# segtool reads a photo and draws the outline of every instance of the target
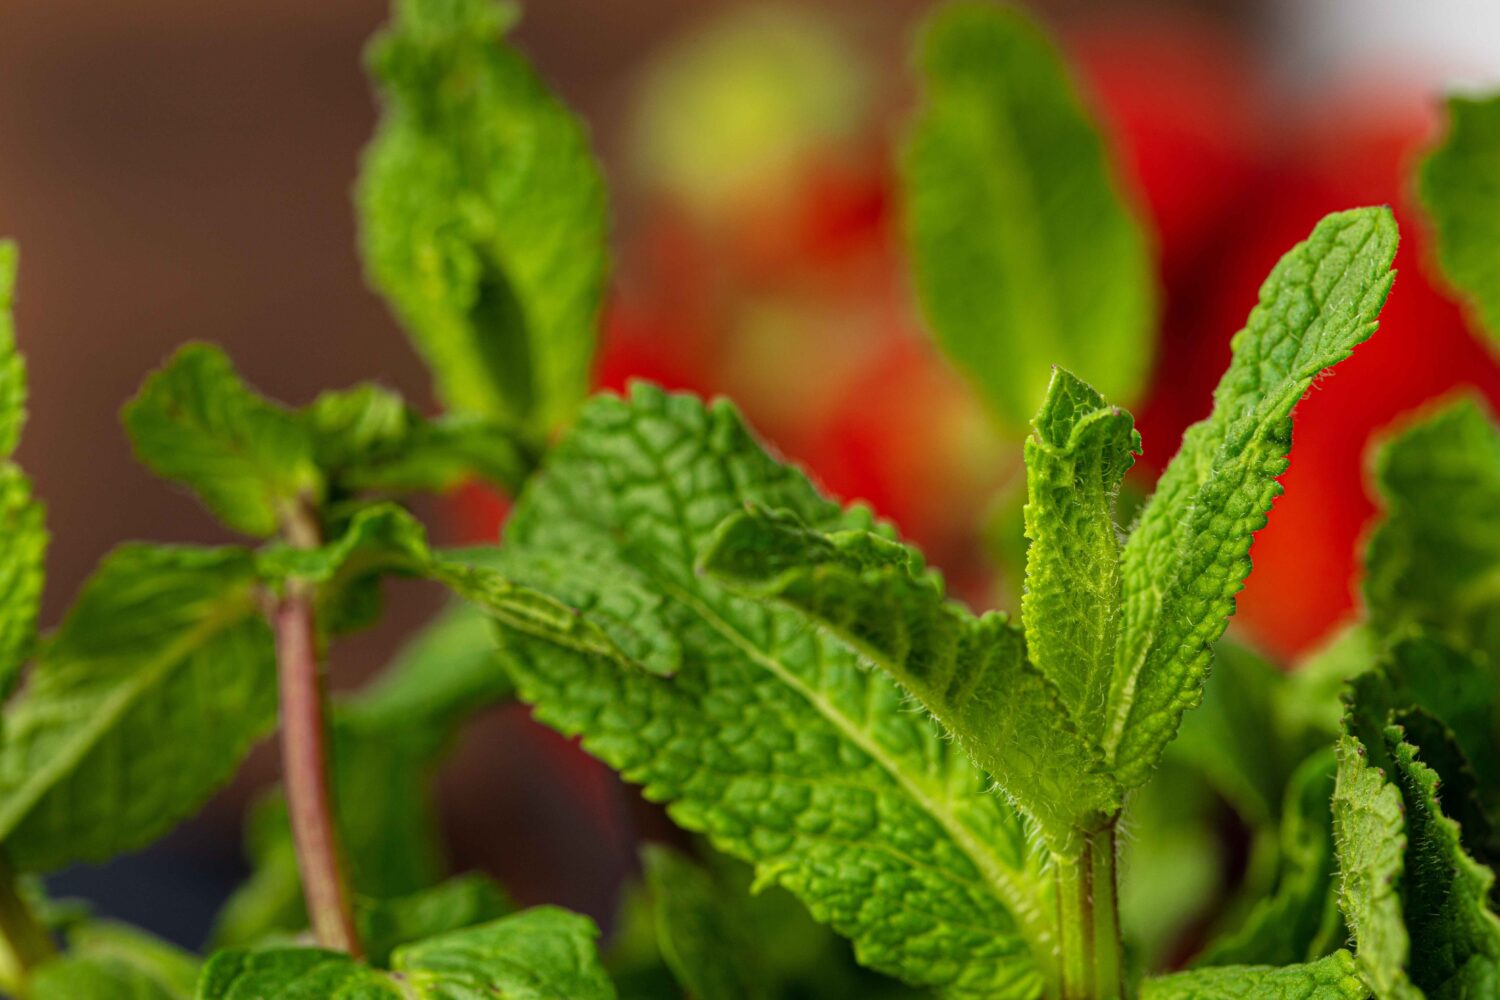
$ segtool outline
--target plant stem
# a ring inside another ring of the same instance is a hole
[[[56,956],[56,947],[50,935],[20,891],[17,875],[4,854],[0,851],[0,936],[5,954],[0,962],[7,979],[16,980],[4,984],[16,994],[24,996],[26,980],[30,971]]]
[[[309,920],[319,945],[358,956],[363,954],[356,929],[332,800],[330,784],[326,696],[322,666],[317,654],[312,591],[307,585],[293,579],[273,611],[279,671],[282,768],[297,859]],[[318,544],[317,524],[302,512],[288,519],[284,533],[291,543],[306,547]]]
[[[1125,992],[1122,943],[1119,924],[1116,865],[1116,817],[1112,817],[1097,829],[1079,832],[1079,849],[1069,856],[1054,855],[1058,900],[1059,984],[1061,1000],[1124,1000]]]

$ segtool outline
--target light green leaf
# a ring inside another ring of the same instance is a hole
[[[1239,926],[1229,934],[1211,943],[1194,963],[1206,966],[1239,965],[1285,965],[1320,957],[1333,949],[1340,922],[1333,873],[1335,868],[1330,800],[1333,794],[1336,762],[1331,748],[1308,757],[1288,781],[1279,834],[1280,857],[1275,886],[1271,894],[1260,899]]]
[[[150,376],[123,410],[123,419],[138,458],[158,475],[189,487],[222,522],[236,531],[264,537],[275,534],[288,508],[304,500],[319,501],[325,488],[315,464],[310,434],[291,412],[255,393],[239,379],[225,353],[208,344],[191,344],[180,349],[163,368]]]
[[[238,948],[262,945],[275,938],[291,935],[306,928],[308,923],[294,844],[291,834],[285,800],[279,789],[252,803],[245,822],[244,852],[250,867],[250,875],[237,886],[216,915],[208,941],[214,949]]]
[[[1123,551],[1124,610],[1104,742],[1118,778],[1129,788],[1144,782],[1177,729],[1184,711],[1198,703],[1213,649],[1234,609],[1234,598],[1250,568],[1249,546],[1281,488],[1276,479],[1287,469],[1293,408],[1322,371],[1345,358],[1375,331],[1377,316],[1392,282],[1397,231],[1389,209],[1368,208],[1329,215],[1276,265],[1261,289],[1259,303],[1232,342],[1234,359],[1216,389],[1213,415],[1187,430],[1180,450],[1161,477]]]
[[[276,688],[273,640],[258,608],[251,555],[239,549],[206,550],[128,545],[106,557],[39,658],[23,692],[5,708],[4,742],[0,746],[0,839],[19,869],[45,872],[79,861],[98,861],[146,845],[193,812],[231,775],[246,750],[275,724]]]
[[[1438,775],[1421,760],[1408,731],[1392,723],[1391,694],[1382,675],[1372,674],[1357,678],[1339,747],[1340,765],[1334,804],[1335,835],[1340,859],[1341,906],[1356,943],[1362,975],[1380,998],[1442,1000],[1495,995],[1500,989],[1500,924],[1487,902],[1494,875],[1464,852],[1457,823],[1445,815],[1437,795]]]
[[[1150,370],[1156,307],[1153,264],[1140,223],[1121,195],[1100,137],[1045,36],[1021,11],[997,5],[967,2],[945,5],[926,23],[918,49],[925,96],[901,162],[906,224],[919,298],[938,344],[973,383],[1002,425],[1020,431],[1040,404],[1053,364],[1072,370],[1108,397],[1128,401],[1138,395]]]
[[[394,494],[414,492],[444,492],[473,479],[485,480],[515,491],[536,460],[513,427],[488,417],[458,413],[427,420],[411,409],[394,392],[367,383],[347,390],[324,392],[301,413],[311,432],[316,459],[330,481],[332,492],[344,495],[366,491]]]
[[[1438,259],[1446,277],[1469,302],[1493,348],[1500,337],[1500,191],[1493,182],[1500,159],[1500,95],[1481,97],[1450,96],[1447,102],[1448,127],[1441,144],[1424,159],[1418,171],[1418,194],[1433,224]]]
[[[1019,816],[988,788],[990,780],[920,714],[903,710],[902,691],[883,674],[866,669],[854,649],[815,629],[797,612],[740,598],[694,570],[695,558],[722,520],[751,502],[791,512],[819,531],[867,528],[870,520],[821,498],[804,476],[767,456],[726,401],[711,405],[639,385],[628,401],[605,396],[592,400],[513,511],[500,554],[512,577],[555,594],[575,595],[625,579],[659,599],[652,618],[680,641],[680,663],[670,677],[581,647],[566,632],[556,637],[503,622],[507,660],[522,699],[535,705],[539,719],[573,736],[667,808],[678,824],[704,833],[721,850],[754,863],[761,884],[782,884],[803,900],[814,916],[852,939],[860,961],[912,982],[942,986],[955,996],[1033,996],[1041,987],[1050,953],[1048,880],[1041,875],[1043,853]]]
[[[1500,526],[1493,514],[1500,506],[1500,435],[1479,399],[1460,398],[1408,424],[1374,451],[1373,478],[1385,513],[1370,538],[1365,558],[1364,594],[1371,626],[1384,637],[1420,626],[1435,630],[1466,649],[1500,650]]]
[[[1348,681],[1374,667],[1377,659],[1377,642],[1366,622],[1344,626],[1302,658],[1279,686],[1275,698],[1275,713],[1283,732],[1306,734],[1321,738],[1320,742],[1327,743],[1339,734],[1344,707],[1341,697]]]
[[[311,949],[285,949],[220,952],[209,959],[198,985],[197,1000],[326,1000],[464,1000],[489,996],[502,1000],[613,1000],[615,993],[598,960],[595,945],[597,930],[589,919],[551,907],[539,907],[497,921],[427,939],[395,951],[392,973],[381,972],[340,953]]]
[[[451,408],[519,423],[535,438],[571,418],[587,390],[606,269],[606,200],[604,186],[584,129],[503,38],[516,16],[514,7],[485,0],[395,0],[392,23],[370,46],[369,69],[381,84],[385,100],[383,123],[364,160],[358,193],[364,259],[371,282],[387,297],[435,375],[439,394]]]
[[[497,919],[515,909],[500,888],[490,878],[476,873],[461,876],[409,895],[385,900],[361,900],[356,911],[360,940],[371,963],[380,966],[386,965],[393,949],[403,945]]]
[[[33,498],[29,480],[9,459],[18,442],[25,416],[26,376],[23,360],[16,347],[12,312],[18,255],[14,243],[0,240],[0,699],[8,695],[34,642],[44,578],[44,560],[48,541],[42,504]]]
[[[1355,970],[1355,959],[1346,951],[1339,951],[1314,963],[1281,967],[1257,966],[1236,966],[1202,969],[1146,980],[1141,989],[1140,1000],[1366,1000],[1371,993],[1361,982]]]
[[[1108,404],[1100,394],[1064,369],[1056,369],[1025,449],[1028,500],[1025,511],[1028,550],[1022,610],[1028,657],[1054,685],[1078,732],[1096,734],[1103,731],[1120,616],[1120,534],[1115,517],[1115,502],[1120,484],[1141,444],[1130,414]]]
[[[968,752],[1037,823],[1058,854],[1072,852],[1080,830],[1090,829],[1121,806],[1120,791],[1103,771],[1102,756],[1072,718],[1053,683],[1028,661],[1025,635],[1002,614],[991,612],[979,618],[946,599],[940,577],[924,568],[919,552],[865,531],[839,531],[824,535],[806,527],[790,512],[770,512],[753,505],[749,511],[732,515],[713,533],[700,558],[703,567],[726,583],[757,598],[778,600],[826,628],[885,670],[921,701]]]
[[[30,1000],[192,1000],[200,966],[197,958],[138,929],[109,921],[87,921],[69,930],[67,955],[36,970],[30,981]]]
[[[657,845],[648,845],[642,853],[646,883],[652,896],[657,936],[662,956],[683,989],[696,1000],[750,1000],[767,995],[758,985],[765,977],[747,929],[726,909],[723,890],[707,872],[675,850]]]

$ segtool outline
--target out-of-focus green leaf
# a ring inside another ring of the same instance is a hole
[[[378,966],[386,966],[393,950],[399,946],[497,919],[515,909],[501,889],[486,876],[470,873],[413,894],[389,899],[361,901],[356,912],[360,940],[371,963]]]

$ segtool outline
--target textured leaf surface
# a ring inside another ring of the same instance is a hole
[[[1344,359],[1375,331],[1376,318],[1392,283],[1397,231],[1389,209],[1373,207],[1329,215],[1276,265],[1260,290],[1259,302],[1233,341],[1233,360],[1215,392],[1213,415],[1189,428],[1123,550],[1124,609],[1104,743],[1120,780],[1129,787],[1143,783],[1177,729],[1184,711],[1198,703],[1211,658],[1211,647],[1223,631],[1250,567],[1249,546],[1281,488],[1277,479],[1287,468],[1293,408],[1323,370]]]
[[[758,984],[765,978],[755,959],[746,929],[736,923],[721,899],[723,890],[706,871],[673,849],[649,844],[642,853],[646,883],[652,896],[656,932],[662,956],[683,989],[696,1000],[752,1000],[767,994]]]
[[[1130,401],[1140,391],[1150,367],[1155,306],[1155,279],[1145,237],[1112,176],[1101,137],[1081,105],[1056,54],[1038,28],[1017,10],[990,4],[954,3],[939,10],[924,28],[918,55],[925,96],[901,163],[908,234],[923,311],[940,346],[976,386],[995,415],[1007,426],[1020,432],[1042,400],[1052,364],[1063,365],[1112,398]]]
[[[1500,651],[1500,515],[1500,435],[1478,399],[1460,399],[1428,414],[1392,436],[1376,451],[1373,477],[1385,513],[1367,544],[1364,589],[1371,626],[1386,636],[1419,626],[1437,631],[1463,647]]]
[[[277,949],[221,952],[209,959],[198,987],[198,1000],[512,1000],[613,1000],[615,993],[598,960],[595,945],[597,931],[589,919],[550,907],[540,907],[473,928],[449,933],[398,949],[393,959],[393,973],[381,972],[340,953],[311,949]]]
[[[16,446],[25,417],[26,380],[24,363],[16,347],[12,311],[17,265],[15,244],[0,240],[0,698],[8,694],[33,643],[44,578],[44,560],[48,540],[42,505],[33,498],[30,482],[9,459]]]
[[[1114,512],[1119,486],[1141,444],[1130,414],[1109,405],[1099,393],[1065,370],[1057,368],[1025,448],[1028,500],[1025,511],[1028,550],[1022,610],[1028,657],[1054,684],[1078,731],[1098,735],[1105,721],[1120,615],[1120,535]]]
[[[1493,347],[1500,339],[1500,189],[1494,182],[1500,166],[1500,96],[1492,95],[1484,97],[1450,97],[1447,103],[1448,129],[1441,143],[1422,163],[1418,176],[1419,196],[1433,223],[1438,258],[1447,279],[1468,299]]]
[[[1354,958],[1347,951],[1340,951],[1324,959],[1309,964],[1280,967],[1244,966],[1203,969],[1147,980],[1142,987],[1139,1000],[1365,1000],[1371,994],[1356,975]]]
[[[1334,874],[1335,867],[1330,801],[1334,792],[1336,761],[1330,749],[1307,758],[1288,783],[1279,834],[1279,869],[1272,893],[1258,901],[1235,931],[1211,944],[1196,960],[1200,965],[1286,965],[1319,957],[1331,950],[1340,926]]]
[[[138,458],[158,475],[189,487],[227,526],[249,535],[268,536],[276,532],[285,508],[303,498],[319,499],[324,488],[314,460],[310,434],[292,413],[255,393],[239,379],[225,353],[207,344],[191,344],[180,349],[163,368],[148,378],[122,415]]]
[[[829,629],[890,674],[923,703],[979,764],[1033,817],[1059,854],[1070,849],[1079,829],[1087,829],[1120,806],[1120,790],[1102,771],[1102,760],[1092,742],[1073,724],[1055,686],[1028,661],[1025,637],[1004,615],[993,612],[978,618],[946,599],[940,577],[924,569],[919,552],[863,530],[819,534],[792,515],[753,507],[721,524],[701,558],[706,569],[757,597],[777,599]]]
[[[501,552],[515,577],[570,600],[623,578],[656,601],[646,622],[659,622],[680,639],[680,659],[671,677],[553,640],[536,631],[505,630],[508,661],[522,698],[536,706],[538,717],[568,734],[582,734],[584,745],[668,807],[678,824],[707,834],[718,848],[755,864],[760,881],[784,885],[805,902],[815,916],[852,938],[860,961],[917,983],[936,984],[965,996],[1033,996],[1043,981],[1028,939],[1047,955],[1047,891],[1039,883],[1040,852],[1015,812],[987,789],[988,779],[922,715],[902,710],[902,693],[886,676],[863,667],[858,654],[793,611],[739,598],[693,570],[695,558],[723,519],[751,502],[791,512],[818,531],[869,527],[868,521],[819,497],[805,477],[764,454],[733,408],[637,387],[628,401],[606,396],[592,401],[515,508]]]
[[[534,461],[520,435],[507,423],[479,415],[453,414],[429,420],[420,416],[391,391],[367,384],[345,390],[322,393],[301,415],[310,429],[317,463],[325,472],[334,491],[346,494],[369,490],[385,493],[442,492],[475,478],[515,490]]]
[[[5,708],[5,739],[0,748],[0,834],[14,863],[25,871],[48,871],[77,861],[98,861],[145,845],[196,810],[231,775],[242,756],[275,722],[276,685],[272,637],[255,604],[253,562],[242,549],[201,550],[132,545],[117,549],[104,560],[41,655],[23,692]]]
[[[1500,990],[1500,922],[1488,906],[1494,875],[1464,851],[1459,826],[1445,814],[1438,797],[1438,775],[1422,760],[1406,729],[1391,723],[1384,677],[1369,674],[1356,681],[1344,735],[1340,740],[1340,769],[1334,809],[1342,886],[1341,904],[1356,943],[1362,972],[1379,997],[1463,1000],[1494,995]]]
[[[582,126],[545,88],[521,57],[503,41],[515,8],[485,0],[396,0],[393,21],[371,46],[369,64],[386,97],[383,123],[364,160],[359,190],[363,253],[370,278],[391,303],[435,375],[440,395],[455,410],[509,419],[540,433],[570,418],[586,392],[606,269],[606,208],[603,182]]]

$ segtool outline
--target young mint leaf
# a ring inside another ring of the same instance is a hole
[[[1141,987],[1140,1000],[1366,1000],[1371,994],[1357,976],[1354,958],[1346,951],[1340,951],[1313,963],[1280,967],[1258,966],[1236,966],[1202,969],[1146,980]]]
[[[819,534],[799,522],[794,514],[752,507],[725,520],[706,545],[699,564],[726,583],[760,599],[775,599],[822,625],[886,671],[923,703],[976,761],[1034,818],[1056,852],[1071,850],[1074,838],[1120,808],[1121,791],[1103,771],[1102,757],[1071,715],[1053,682],[1029,662],[1025,635],[1002,614],[992,612],[978,618],[946,599],[940,577],[924,568],[919,552],[864,530]]]
[[[1427,156],[1418,172],[1418,193],[1433,223],[1438,258],[1445,276],[1470,303],[1493,348],[1500,337],[1500,195],[1493,184],[1494,164],[1500,153],[1500,95],[1480,97],[1451,96],[1447,101],[1448,129],[1440,145]]]
[[[112,968],[128,967],[141,973],[160,986],[173,998],[188,998],[192,996],[201,966],[200,960],[194,955],[134,927],[113,921],[89,919],[69,928],[66,935],[68,957]]]
[[[139,459],[157,474],[191,488],[225,525],[246,534],[265,537],[276,533],[287,508],[306,499],[320,499],[325,486],[314,461],[312,441],[307,430],[292,413],[255,393],[240,380],[224,352],[207,344],[191,344],[179,350],[162,369],[150,376],[123,412],[123,420]]]
[[[1464,852],[1458,826],[1445,814],[1437,796],[1438,779],[1388,708],[1393,696],[1381,674],[1368,674],[1354,682],[1344,734],[1339,741],[1339,772],[1334,801],[1334,827],[1340,862],[1341,906],[1355,941],[1362,975],[1378,996],[1396,999],[1493,996],[1500,988],[1500,922],[1487,904],[1494,875]]]
[[[42,505],[33,498],[29,480],[9,459],[18,442],[25,415],[26,380],[24,363],[16,347],[12,311],[18,257],[14,243],[0,240],[0,699],[8,695],[34,640],[44,578],[44,562],[48,539]]]
[[[246,750],[275,724],[276,688],[273,641],[257,602],[253,559],[241,549],[210,550],[130,545],[111,552],[83,588],[70,612],[39,656],[24,691],[6,707],[0,754],[0,839],[13,862],[25,871],[49,871],[77,861],[98,861],[146,845],[192,812],[231,775]]]
[[[46,963],[33,973],[28,984],[27,1000],[193,1000],[193,990],[181,991],[162,981],[147,970],[116,958],[99,958],[68,955]]]
[[[197,1000],[249,1000],[338,997],[353,1000],[455,1000],[462,997],[566,998],[570,1000],[614,1000],[615,992],[599,962],[595,947],[597,930],[589,919],[551,907],[538,907],[522,913],[399,948],[392,959],[393,973],[381,972],[340,953],[313,949],[276,949],[220,952],[209,959],[198,985]]]
[[[383,123],[364,159],[358,194],[365,264],[372,283],[387,297],[434,373],[440,396],[453,409],[500,418],[520,425],[536,438],[571,418],[587,389],[606,269],[606,197],[583,125],[551,94],[503,37],[516,17],[515,8],[487,0],[396,0],[391,25],[371,44],[369,66],[386,96]]]
[[[1142,229],[1112,175],[1103,143],[1044,34],[1020,10],[965,1],[944,6],[926,23],[918,49],[925,96],[901,162],[908,239],[923,311],[940,347],[973,383],[1002,425],[1020,431],[1041,403],[1051,365],[1062,364],[1111,398],[1129,400],[1137,396],[1150,369],[1156,304],[1153,264]]]
[[[722,890],[709,873],[673,849],[649,844],[642,853],[646,883],[652,897],[657,937],[662,956],[683,989],[696,1000],[753,1000],[766,996],[764,970],[758,966],[747,927],[741,926],[726,909]]]
[[[815,916],[853,940],[859,961],[914,983],[941,985],[957,996],[1031,996],[1040,990],[1050,951],[1043,858],[1025,822],[989,788],[990,780],[920,714],[903,710],[903,694],[884,674],[865,669],[858,654],[795,611],[742,599],[695,570],[695,559],[722,520],[751,502],[792,513],[820,532],[869,527],[869,521],[820,497],[804,476],[767,456],[728,402],[709,404],[638,385],[627,400],[604,396],[591,401],[523,494],[507,526],[501,564],[513,578],[568,600],[626,579],[658,599],[651,621],[676,634],[680,660],[671,676],[581,647],[567,631],[555,636],[502,621],[507,661],[522,699],[535,705],[538,718],[572,736],[667,807],[678,824],[706,834],[717,848],[755,864],[759,883],[788,887]]]
[[[1025,511],[1028,550],[1022,610],[1028,657],[1056,685],[1060,699],[1079,732],[1097,734],[1103,730],[1120,616],[1120,534],[1115,517],[1115,500],[1122,479],[1141,445],[1131,415],[1106,403],[1099,393],[1062,368],[1056,369],[1025,449],[1028,500]]]
[[[1259,302],[1232,343],[1234,359],[1215,392],[1214,414],[1186,431],[1180,451],[1163,474],[1123,551],[1124,611],[1103,743],[1119,780],[1129,788],[1144,782],[1177,729],[1184,711],[1199,702],[1214,643],[1222,633],[1249,568],[1249,546],[1281,488],[1277,480],[1288,464],[1292,410],[1317,377],[1374,333],[1377,316],[1390,287],[1398,233],[1389,209],[1367,208],[1329,215],[1278,263],[1261,288]]]
[[[1364,595],[1371,627],[1386,637],[1420,626],[1435,630],[1463,648],[1500,650],[1500,593],[1492,584],[1500,570],[1500,529],[1493,512],[1500,507],[1500,435],[1479,399],[1463,398],[1435,410],[1398,431],[1374,452],[1373,479],[1385,513],[1370,537],[1365,556]]]
[[[387,964],[393,949],[403,945],[500,918],[516,909],[502,891],[489,877],[478,874],[467,874],[406,896],[382,900],[360,900],[356,912],[361,941],[372,964],[382,966]]]
[[[513,427],[488,417],[459,413],[426,420],[410,408],[396,394],[368,383],[351,389],[320,394],[300,415],[311,431],[316,461],[330,481],[330,492],[342,496],[370,490],[387,494],[446,491],[471,479],[487,480],[514,492],[536,460]]]
[[[1206,966],[1241,965],[1284,965],[1314,959],[1332,951],[1341,927],[1333,876],[1335,866],[1330,801],[1334,791],[1336,762],[1333,752],[1327,749],[1309,756],[1288,781],[1279,834],[1280,859],[1275,887],[1270,895],[1262,897],[1234,931],[1210,944],[1196,959],[1195,964]]]

